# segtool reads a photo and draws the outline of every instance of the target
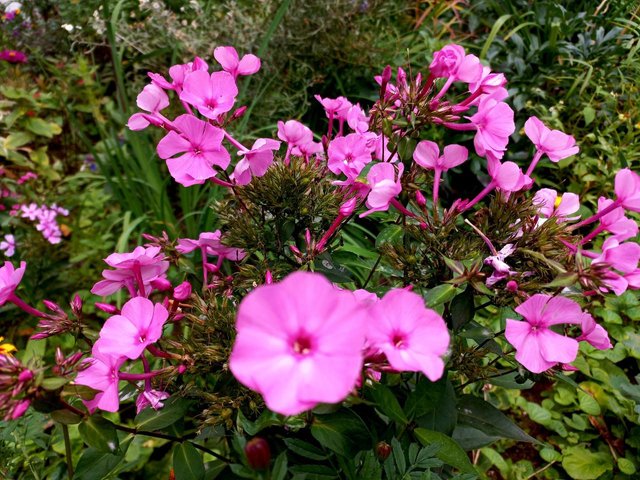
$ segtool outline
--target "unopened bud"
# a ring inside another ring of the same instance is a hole
[[[55,302],[48,300],[43,300],[43,303],[47,309],[57,313],[62,311],[62,310],[59,305],[58,306]]]
[[[354,211],[356,207],[357,203],[357,201],[356,197],[353,197],[347,201],[343,204],[341,206],[339,212],[343,217],[347,217],[351,215]]]
[[[255,437],[246,443],[244,450],[250,467],[255,470],[264,470],[268,468],[271,460],[271,453],[267,441],[259,437]]]
[[[22,383],[29,382],[32,378],[33,380],[34,375],[32,371],[28,369],[24,369],[26,370],[21,371],[19,375],[18,376],[18,381]]]
[[[184,281],[174,289],[173,295],[175,299],[179,301],[183,301],[187,299],[191,296],[192,290],[191,284],[187,281]]]
[[[242,106],[237,109],[234,112],[232,116],[232,119],[237,119],[242,117],[245,113],[247,109],[247,106]]]
[[[70,304],[71,308],[74,313],[74,314],[78,315],[80,314],[82,310],[83,302],[80,296],[76,294],[74,298]]]
[[[265,284],[272,284],[273,282],[273,278],[272,274],[270,270],[267,270],[267,271],[265,275]]]
[[[384,89],[391,78],[392,72],[391,66],[387,65],[383,70],[381,77],[381,87]]]
[[[160,277],[153,280],[151,282],[152,287],[160,291],[166,291],[171,289],[171,284],[169,280],[165,278]]]
[[[514,293],[516,293],[518,290],[518,284],[516,281],[512,280],[511,280],[506,283],[506,287],[507,291]]]
[[[110,314],[118,314],[120,311],[116,306],[109,304],[99,302],[95,302],[95,307],[102,311],[103,311]]]
[[[380,441],[376,446],[375,449],[375,453],[378,458],[382,461],[386,460],[390,455],[392,452],[392,448],[388,443],[384,441]]]
[[[426,206],[426,199],[422,193],[418,190],[415,193],[415,195],[416,203],[422,208]]]

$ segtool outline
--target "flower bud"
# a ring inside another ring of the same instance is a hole
[[[54,302],[49,300],[43,300],[43,303],[47,309],[57,313],[62,311],[61,307]]]
[[[506,283],[506,290],[512,293],[516,293],[518,290],[518,284],[516,281],[512,280],[511,280]]]
[[[103,311],[110,314],[117,314],[121,311],[115,306],[110,304],[98,302],[95,302],[95,307],[102,311]]]
[[[72,310],[75,315],[79,315],[80,314],[82,310],[83,302],[80,296],[76,294],[74,298],[70,304],[70,306]]]
[[[339,212],[341,216],[346,217],[350,216],[354,211],[356,207],[357,203],[356,197],[353,197],[341,205]]]
[[[265,284],[272,284],[273,282],[273,278],[272,274],[270,270],[267,270],[267,271],[265,275]]]
[[[375,449],[375,453],[378,458],[382,461],[385,461],[390,455],[392,451],[392,447],[386,442],[385,441],[381,441],[376,445]]]
[[[242,117],[245,113],[247,109],[247,106],[242,106],[237,109],[236,109],[232,115],[232,119],[234,119],[234,120]]]
[[[416,191],[415,194],[416,203],[422,208],[426,206],[426,199],[423,194],[419,191]]]
[[[29,382],[32,378],[33,380],[34,375],[32,371],[28,369],[24,369],[26,370],[21,371],[19,375],[18,376],[18,381],[22,383]]]
[[[263,470],[267,469],[270,463],[271,457],[270,449],[268,443],[262,438],[256,437],[247,442],[244,450],[250,467],[255,470]]]
[[[169,280],[165,278],[157,278],[151,281],[151,283],[152,287],[160,291],[166,291],[172,288],[171,284]]]
[[[184,281],[174,289],[173,295],[175,299],[179,301],[183,301],[187,299],[191,296],[192,290],[191,284],[187,281]]]
[[[30,404],[30,400],[23,400],[14,407],[10,413],[10,419],[14,420],[20,417],[25,413],[28,408]]]
[[[381,87],[384,89],[391,78],[392,72],[391,66],[387,65],[383,70],[381,77]]]

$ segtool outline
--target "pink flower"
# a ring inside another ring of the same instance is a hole
[[[491,275],[486,281],[487,286],[491,287],[499,281],[507,278],[517,273],[516,271],[511,270],[511,267],[504,261],[507,257],[514,253],[516,249],[513,244],[507,244],[499,251],[495,255],[487,257],[484,261],[484,264],[491,266],[494,270]]]
[[[115,253],[108,256],[104,261],[115,270],[103,270],[102,274],[105,279],[96,283],[90,292],[103,296],[112,294],[121,288],[127,287],[130,293],[135,297],[134,281],[143,297],[147,295],[141,292],[148,292],[151,282],[164,274],[169,269],[169,262],[164,259],[159,247],[146,247],[139,246],[129,253]]]
[[[208,66],[206,62],[199,57],[195,57],[194,61],[186,64],[180,64],[172,66],[169,70],[169,75],[173,82],[168,82],[164,77],[158,74],[150,72],[148,74],[154,84],[166,90],[174,90],[179,94],[182,90],[185,77],[195,71],[201,71],[208,72]]]
[[[436,78],[449,77],[456,81],[462,81],[468,83],[477,82],[482,73],[482,66],[478,58],[473,55],[466,55],[464,48],[458,45],[453,44],[443,47],[441,50],[434,52],[432,61],[429,67],[431,72]]]
[[[640,212],[640,175],[627,168],[621,170],[616,174],[615,181],[615,191],[617,198],[617,202],[626,209],[631,211]]]
[[[347,114],[352,105],[345,97],[339,97],[335,99],[327,98],[323,98],[319,95],[314,95],[314,98],[322,105],[325,110],[327,117],[332,118],[340,118],[346,121]]]
[[[222,236],[220,229],[213,232],[204,232],[200,234],[198,240],[184,239],[179,239],[176,249],[178,252],[184,254],[189,253],[198,248],[205,249],[207,254],[221,257],[229,259],[233,261],[240,261],[246,256],[246,252],[241,249],[224,245],[221,240]]]
[[[516,349],[515,359],[533,373],[541,373],[545,371],[559,363],[570,363],[575,360],[578,350],[578,341],[555,332],[549,327],[560,324],[574,324],[581,325],[585,314],[577,303],[564,297],[553,297],[542,294],[535,294],[514,310],[524,317],[524,321],[507,319],[505,334],[506,338]]]
[[[455,144],[445,146],[441,157],[438,145],[434,142],[426,140],[419,142],[414,151],[413,156],[414,161],[424,168],[442,172],[455,167],[465,162],[468,157],[468,150],[463,146]]]
[[[245,54],[241,60],[235,48],[230,46],[222,46],[214,49],[214,57],[226,72],[230,73],[235,79],[240,75],[250,75],[256,73],[261,68],[261,62],[259,58],[252,54]]]
[[[620,207],[615,209],[609,213],[600,218],[600,224],[599,231],[605,230],[614,234],[612,237],[621,242],[634,237],[638,234],[638,224],[632,219],[626,217],[624,209]],[[604,197],[600,197],[598,201],[598,213],[613,204],[613,201]]]
[[[6,261],[3,267],[0,267],[0,306],[4,305],[14,294],[23,276],[26,269],[26,262],[22,261],[19,268],[15,269],[11,262]]]
[[[104,411],[117,412],[119,408],[119,395],[118,388],[120,368],[125,361],[127,357],[119,356],[107,355],[103,353],[94,345],[91,357],[83,361],[90,366],[79,372],[75,380],[76,384],[88,386],[99,392],[92,400],[82,401],[92,413],[97,407]]]
[[[250,151],[241,151],[237,153],[243,157],[236,165],[232,178],[240,185],[247,185],[251,180],[252,176],[256,177],[260,177],[264,175],[269,167],[273,162],[274,154],[274,150],[278,150],[280,146],[280,142],[274,139],[256,139]]]
[[[366,201],[366,205],[370,209],[360,215],[361,218],[377,211],[387,211],[392,200],[402,191],[400,179],[403,172],[403,163],[398,164],[397,178],[394,164],[383,162],[374,165],[369,171],[367,175],[367,183],[370,188]]]
[[[501,163],[497,160],[488,159],[488,169],[489,173],[492,178],[492,183],[497,187],[506,192],[516,192],[530,184],[531,179],[523,173],[519,166],[513,162],[508,161],[508,162]]]
[[[15,64],[18,63],[27,63],[27,55],[21,51],[4,49],[6,50],[0,51],[0,60]]]
[[[0,242],[0,250],[4,250],[4,254],[6,257],[10,257],[14,255],[16,246],[15,238],[12,234],[8,234],[4,236],[4,240]]]
[[[337,175],[341,173],[345,174],[348,178],[353,180],[358,176],[365,165],[372,161],[371,150],[367,138],[359,133],[353,133],[346,136],[338,137],[331,141],[328,148],[328,167],[330,171]]]
[[[286,122],[278,121],[278,131],[277,136],[283,141],[293,146],[299,146],[308,144],[313,141],[313,134],[311,130],[301,123],[295,120],[289,120]]]
[[[106,321],[101,330],[96,344],[101,352],[107,355],[118,356],[125,356],[130,359],[136,359],[140,357],[148,345],[152,344],[159,340],[162,335],[163,327],[168,318],[168,311],[163,305],[154,303],[143,297],[134,297],[124,304],[120,315],[112,316]]]
[[[136,410],[137,414],[149,407],[153,408],[154,410],[158,410],[164,406],[163,401],[170,397],[169,393],[162,391],[152,389],[148,390],[145,390],[139,394],[136,400]]]
[[[208,72],[201,70],[197,70],[187,75],[185,78],[182,92],[180,94],[180,100],[190,104],[197,108],[198,112],[209,119],[217,120],[218,116],[229,111],[233,108],[238,91],[234,77],[230,74],[226,72],[214,72],[210,76]]]
[[[192,285],[187,281],[185,281],[180,284],[174,288],[173,295],[174,299],[179,301],[183,301],[191,297],[192,289]]]
[[[450,338],[444,320],[434,311],[425,307],[424,300],[418,294],[402,289],[392,289],[379,301],[370,306],[370,317],[368,321],[367,340],[371,349],[384,353],[391,367],[398,371],[420,371],[433,382],[442,377],[444,370],[443,356],[447,350]]]
[[[475,126],[477,130],[474,140],[474,144],[477,154],[481,156],[485,156],[489,159],[497,160],[502,158],[509,140],[509,136],[515,131],[514,114],[513,110],[505,103],[501,102],[489,97],[485,97],[480,100],[477,113],[468,118]]]
[[[544,188],[537,191],[533,199],[533,203],[538,207],[538,211],[541,216],[548,218],[555,217],[560,222],[576,219],[580,217],[569,217],[573,214],[578,211],[580,207],[579,196],[573,193],[563,193],[560,198],[556,191],[552,189]]]
[[[129,119],[127,126],[132,130],[136,131],[144,129],[150,124],[160,126],[168,122],[163,116],[157,115],[160,111],[169,106],[170,102],[168,97],[164,90],[155,84],[152,83],[144,87],[143,91],[137,96],[137,107],[151,114],[139,113],[134,113]]]
[[[222,130],[207,123],[191,115],[185,114],[175,118],[174,124],[180,133],[171,130],[157,145],[157,152],[160,158],[165,159],[170,173],[177,182],[185,186],[204,183],[208,179],[216,175],[215,166],[225,170],[230,162],[230,155],[222,145],[224,134]]]
[[[556,162],[573,155],[579,152],[579,148],[575,144],[575,139],[570,135],[568,135],[558,130],[552,130],[547,127],[536,117],[532,115],[525,123],[524,127],[526,135],[534,144],[539,152],[546,154],[552,162]]]
[[[258,287],[243,299],[239,307],[236,326],[237,336],[229,362],[230,369],[241,383],[263,395],[267,408],[284,415],[296,415],[321,403],[337,403],[346,398],[358,381],[363,362],[364,328],[368,314],[351,292],[338,290],[320,274],[298,271],[287,276],[282,282]]]
[[[582,320],[581,327],[582,331],[581,335],[577,338],[577,341],[586,341],[595,348],[603,351],[612,347],[607,331],[600,325],[596,323],[592,316],[588,314],[584,314]]]
[[[480,78],[475,82],[469,84],[469,92],[474,93],[479,89],[484,94],[491,94],[492,98],[497,100],[501,100],[508,97],[508,93],[504,87],[506,85],[507,81],[503,73],[492,73],[490,67],[482,67],[482,72]]]
[[[616,295],[620,295],[626,291],[629,286],[629,281],[624,277],[628,274],[634,274],[638,268],[638,264],[640,261],[640,245],[634,242],[621,243],[613,237],[609,237],[604,242],[602,246],[602,252],[592,260],[591,268],[599,274],[604,286],[612,290]]]
[[[362,134],[368,131],[369,127],[369,118],[359,104],[356,104],[349,108],[346,116],[347,122],[350,128],[356,132]]]

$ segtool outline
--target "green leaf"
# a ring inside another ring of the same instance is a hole
[[[601,410],[600,406],[594,397],[588,393],[582,390],[578,390],[578,396],[579,406],[581,410],[589,415],[596,416],[601,415]]]
[[[165,404],[163,408],[157,411],[151,408],[147,408],[137,415],[134,421],[138,430],[157,430],[165,428],[171,425],[184,417],[189,406],[189,402],[177,397],[171,397]]]
[[[571,477],[576,480],[595,480],[608,471],[613,470],[613,463],[610,455],[603,452],[594,452],[582,446],[567,447],[563,452],[562,466]]]
[[[549,463],[554,462],[560,461],[562,458],[562,454],[554,449],[546,447],[540,450],[540,455],[542,459]]]
[[[120,443],[120,453],[114,454],[102,452],[90,447],[85,450],[77,463],[73,480],[102,480],[108,476],[114,469],[124,462],[124,456],[133,438],[131,435],[124,441]]]
[[[427,446],[434,444],[440,444],[440,449],[436,452],[436,457],[451,466],[458,469],[464,473],[477,473],[466,453],[452,438],[439,432],[434,431],[421,428],[414,429],[414,434],[423,446]]]
[[[335,283],[348,283],[353,281],[351,274],[344,266],[337,264],[333,258],[327,253],[323,253],[314,260],[314,270],[321,273],[331,281]]]
[[[302,477],[295,477],[298,478],[303,478],[306,480],[332,480],[340,478],[336,474],[335,470],[327,466],[321,465],[297,465],[290,468],[291,473],[302,475]]]
[[[254,422],[249,421],[239,409],[238,414],[238,423],[247,434],[254,436],[262,430],[271,426],[282,425],[283,423],[283,416],[269,410],[264,410]]]
[[[311,434],[321,445],[341,455],[348,457],[353,457],[358,451],[371,448],[371,438],[368,430],[362,419],[354,412],[350,410],[343,409],[327,415],[315,415],[311,428]]]
[[[312,460],[321,461],[327,459],[328,455],[322,451],[322,450],[311,444],[302,440],[294,438],[285,438],[284,442],[289,450],[298,455]]]
[[[392,420],[402,425],[407,425],[408,420],[393,392],[386,386],[376,381],[369,390],[377,407],[388,417]]]
[[[271,473],[271,480],[284,480],[285,477],[288,470],[288,462],[286,452],[282,452],[276,459]]]
[[[387,243],[394,243],[402,237],[403,233],[402,226],[394,224],[386,227],[380,232],[376,238],[375,245],[378,249],[382,244]]]
[[[418,426],[432,430],[436,430],[446,434],[451,434],[456,424],[457,420],[456,400],[455,391],[450,381],[445,376],[437,382],[432,382],[422,375],[418,377],[414,391],[409,395],[405,404],[404,410],[407,416],[411,420],[415,420]]]
[[[8,150],[15,150],[33,141],[33,136],[27,132],[18,132],[8,135],[4,140],[4,148]]]
[[[582,112],[584,117],[585,125],[586,126],[587,126],[593,122],[595,118],[596,114],[596,112],[594,108],[590,106],[585,106]]]
[[[541,444],[536,439],[528,435],[501,412],[488,402],[471,395],[463,395],[458,400],[458,423],[452,437],[466,450],[479,448],[487,445],[500,438],[507,438],[519,441]]]
[[[46,390],[53,391],[60,389],[70,381],[69,379],[61,377],[50,377],[44,379],[41,384],[42,388]]]
[[[392,451],[392,456],[398,472],[401,476],[405,474],[407,466],[404,452],[402,446],[398,440],[394,437],[391,441]]]
[[[426,303],[428,307],[433,308],[433,307],[449,301],[453,299],[460,291],[460,289],[450,284],[442,284],[431,289],[425,294],[424,298]]]
[[[114,454],[118,452],[119,448],[119,441],[116,430],[113,423],[98,415],[86,417],[82,423],[78,426],[80,436],[87,445],[99,452]]]
[[[456,296],[451,302],[450,311],[452,323],[452,328],[456,331],[466,324],[472,321],[475,313],[474,296],[471,289],[467,288],[464,292]]]
[[[618,467],[623,474],[629,475],[633,475],[635,474],[637,469],[632,461],[626,458],[620,457],[622,458],[618,458]]]
[[[51,419],[59,423],[68,425],[80,423],[83,419],[83,417],[66,409],[62,409],[60,410],[56,410],[50,413]]]
[[[45,121],[45,120],[38,118],[29,118],[26,123],[25,127],[34,134],[50,138],[61,133],[62,130],[60,126],[54,123]]]
[[[188,442],[184,442],[176,445],[173,452],[173,467],[176,480],[199,480],[203,478],[205,473],[205,470],[202,456],[192,444]]]

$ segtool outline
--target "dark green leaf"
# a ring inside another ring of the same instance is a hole
[[[292,466],[289,470],[291,473],[304,475],[305,480],[331,480],[339,478],[336,472],[331,468],[326,466],[320,465],[295,465],[297,466]]]
[[[140,430],[159,430],[167,427],[184,417],[189,405],[189,401],[176,397],[171,397],[165,404],[163,408],[157,411],[151,408],[146,409],[136,416],[135,421],[136,427]]]
[[[432,308],[443,303],[445,303],[453,299],[460,291],[460,289],[450,284],[443,284],[430,289],[424,296],[427,306]]]
[[[433,444],[440,444],[440,449],[436,452],[436,457],[464,473],[477,473],[466,453],[452,438],[439,432],[434,431],[421,428],[414,429],[414,434],[419,441],[425,446]]]
[[[451,303],[450,310],[452,327],[455,331],[459,329],[463,326],[473,320],[475,311],[474,298],[473,291],[468,287],[464,292],[456,296]]]
[[[392,454],[396,468],[399,474],[400,475],[404,475],[406,471],[407,466],[406,465],[406,461],[404,452],[402,446],[398,440],[394,437],[391,442],[392,450]]]
[[[101,452],[91,447],[85,450],[77,463],[74,476],[74,480],[102,480],[124,461],[124,456],[133,437],[130,436],[127,440],[120,443],[120,454],[113,454]]]
[[[173,467],[176,480],[199,480],[203,478],[205,473],[204,465],[202,456],[194,446],[188,442],[184,442],[176,445],[173,452]]]
[[[82,421],[83,417],[66,409],[62,409],[60,410],[56,410],[50,413],[51,419],[59,423],[68,425],[71,424],[77,424]]]
[[[320,449],[313,445],[305,441],[293,438],[286,438],[284,441],[288,448],[294,453],[303,457],[313,460],[321,461],[327,459],[328,455]]]
[[[415,420],[418,426],[432,430],[436,430],[446,434],[451,434],[455,426],[457,420],[457,416],[455,391],[450,381],[445,376],[437,382],[432,382],[425,377],[420,375],[416,384],[414,391],[408,396],[404,410],[409,420]]]
[[[371,442],[370,435],[366,426],[362,419],[351,410],[343,409],[337,412],[325,415],[315,415],[311,428],[311,434],[321,445],[341,455],[348,457],[352,457],[360,450],[371,448]]]
[[[328,253],[324,253],[316,258],[314,261],[314,270],[321,273],[331,281],[337,283],[347,283],[353,281],[351,274],[345,267],[337,264]]]
[[[394,224],[386,227],[377,236],[375,245],[378,249],[383,243],[394,243],[398,241],[402,237],[403,233],[402,226]]]
[[[408,420],[393,392],[386,386],[376,381],[369,390],[376,405],[384,414],[392,420],[403,425],[407,424]]]
[[[94,415],[86,418],[79,426],[79,433],[84,442],[89,446],[99,452],[114,454],[118,452],[119,442],[116,430],[113,423],[98,415]]]
[[[282,452],[275,460],[271,475],[271,480],[284,480],[288,469],[288,462],[286,452]]]

